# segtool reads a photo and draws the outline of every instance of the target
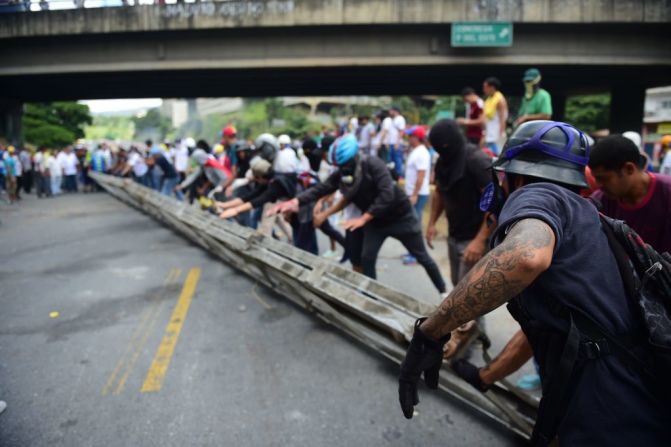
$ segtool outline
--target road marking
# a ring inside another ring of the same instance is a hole
[[[155,392],[160,390],[168,368],[191,303],[196,290],[197,285],[201,272],[201,268],[192,268],[188,274],[179,298],[176,304],[169,322],[166,328],[164,336],[157,350],[140,392]]]
[[[126,348],[122,356],[111,373],[101,393],[103,397],[108,394],[116,381],[118,375],[126,363],[128,357],[137,345],[145,331],[146,324],[154,317],[158,314],[159,305],[150,306],[144,310],[140,321],[136,327]],[[172,269],[164,281],[164,286],[167,286],[177,281],[181,274],[181,269]]]

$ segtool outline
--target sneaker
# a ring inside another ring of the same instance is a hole
[[[518,380],[517,385],[520,389],[527,390],[534,390],[539,389],[541,385],[540,376],[537,374],[530,374],[524,376]]]
[[[322,256],[322,257],[327,258],[333,258],[338,256],[337,252],[332,250],[327,250]]]
[[[417,259],[410,255],[407,255],[403,257],[403,261],[402,261],[404,265],[416,265],[417,263]]]

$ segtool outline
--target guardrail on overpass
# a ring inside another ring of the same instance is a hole
[[[164,31],[175,30],[199,30],[221,28],[241,28],[352,25],[397,25],[442,24],[463,21],[499,21],[531,24],[536,23],[576,24],[667,23],[671,21],[671,8],[666,0],[614,0],[607,2],[596,0],[569,1],[563,0],[485,0],[475,2],[471,0],[338,0],[229,0],[159,5],[100,8],[85,8],[0,15],[0,38],[12,38],[77,34]]]
[[[221,219],[129,180],[92,172],[93,179],[113,196],[162,222],[232,266],[249,275],[254,279],[357,340],[398,364],[402,361],[417,317],[433,312],[433,307],[388,287],[376,281],[289,245],[264,236],[251,229]],[[538,400],[504,382],[485,393],[479,393],[444,367],[440,374],[440,388],[474,409],[528,439],[532,431]]]

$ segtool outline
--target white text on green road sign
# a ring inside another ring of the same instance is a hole
[[[456,22],[452,24],[451,33],[451,47],[507,47],[512,45],[513,37],[513,27],[511,22]]]

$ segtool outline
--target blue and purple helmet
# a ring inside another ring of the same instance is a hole
[[[494,163],[493,168],[497,171],[528,176],[552,181],[567,185],[581,187],[588,187],[584,172],[589,159],[589,143],[585,134],[571,125],[561,122],[537,120],[524,123],[514,130],[503,149],[500,158]]]

